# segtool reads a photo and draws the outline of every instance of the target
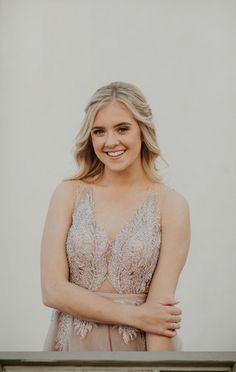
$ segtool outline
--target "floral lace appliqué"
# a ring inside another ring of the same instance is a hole
[[[129,344],[128,343],[136,338],[138,333],[140,333],[140,330],[138,329],[127,326],[119,325],[115,325],[111,328],[118,328],[118,332],[119,334],[122,338],[125,344]]]
[[[104,230],[96,224],[92,196],[90,189],[85,188],[81,193],[79,203],[75,206],[72,223],[68,233],[66,244],[66,251],[69,268],[70,281],[84,288],[94,291],[99,289],[107,277],[116,291],[121,294],[134,294],[147,293],[149,289],[150,283],[158,260],[161,240],[160,221],[160,215],[155,193],[150,195],[143,204],[137,211],[133,219],[117,234],[116,238],[111,245]],[[64,350],[69,334],[73,330],[80,338],[85,338],[88,333],[92,331],[94,327],[99,327],[99,323],[77,319],[67,314],[58,312],[54,315],[58,317],[58,331],[56,339],[56,350]],[[113,328],[117,328],[122,340],[127,344],[136,338],[138,333],[140,333],[144,342],[146,334],[142,331],[125,325],[114,325]],[[107,257],[108,249],[112,252],[108,261]]]
[[[137,211],[133,219],[118,233],[116,238],[111,244],[108,240],[104,229],[97,225],[95,220],[92,196],[90,192],[84,192],[79,204],[75,210],[73,216],[73,221],[68,234],[66,245],[66,249],[70,272],[70,281],[83,287],[93,291],[99,289],[107,277],[117,293],[142,293],[148,291],[152,276],[158,260],[161,238],[159,208],[158,210],[155,195],[151,194]],[[112,251],[108,261],[107,257],[108,250]]]
[[[76,334],[80,336],[81,339],[85,338],[87,335],[87,333],[92,331],[93,327],[97,328],[98,327],[97,323],[91,322],[92,321],[82,320],[75,318],[73,324],[74,330]]]
[[[55,350],[59,351],[63,351],[64,347],[65,347],[65,343],[68,338],[69,334],[69,331],[72,324],[72,317],[71,315],[60,312],[58,310],[54,310],[53,313],[52,319],[58,318],[58,329],[57,336],[55,342]]]

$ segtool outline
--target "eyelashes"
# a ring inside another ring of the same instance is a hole
[[[93,134],[100,136],[104,134],[105,132],[105,130],[103,129],[97,129],[93,131]],[[116,129],[118,132],[119,133],[124,133],[130,129],[127,127],[120,127]]]
[[[121,132],[125,132],[129,130],[129,128],[125,127],[121,127],[117,129],[119,130],[117,131],[121,130]]]

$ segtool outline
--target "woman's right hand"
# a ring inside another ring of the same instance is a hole
[[[150,333],[171,337],[173,337],[177,334],[176,329],[180,328],[181,315],[182,313],[181,309],[175,306],[180,302],[172,298],[160,298],[162,299],[148,301],[137,307],[137,315],[136,320],[137,322],[136,327]]]

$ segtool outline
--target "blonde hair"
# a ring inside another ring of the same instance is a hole
[[[96,114],[103,105],[113,100],[123,103],[133,115],[133,116],[138,123],[141,133],[142,140],[141,153],[141,162],[144,170],[147,175],[153,182],[161,182],[161,177],[158,173],[156,162],[159,157],[165,161],[161,155],[157,140],[151,109],[148,105],[144,96],[138,88],[132,84],[124,82],[113,82],[98,89],[91,98],[85,109],[85,114],[81,128],[75,139],[74,157],[78,167],[78,171],[76,175],[69,180],[83,180],[89,183],[93,181],[95,177],[100,176],[104,169],[104,165],[97,157],[93,149],[92,142],[90,134]]]

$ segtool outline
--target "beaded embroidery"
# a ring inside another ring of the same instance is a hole
[[[94,209],[94,202],[92,196],[91,190],[85,187],[84,190],[79,190],[81,198],[77,198],[72,218],[72,223],[68,233],[66,244],[66,250],[70,274],[70,281],[80,286],[93,291],[99,289],[107,277],[116,291],[121,294],[132,294],[147,293],[158,260],[161,240],[160,221],[160,215],[155,193],[150,193],[140,208],[138,208],[131,222],[125,225],[117,235],[114,241],[110,243],[104,229],[96,224]],[[87,333],[92,331],[93,327],[98,327],[99,323],[77,319],[67,314],[59,313],[59,328],[56,343],[57,348],[62,350],[68,336],[69,329],[73,326],[74,332],[82,338],[86,337]],[[137,337],[137,332],[145,333],[142,331],[131,327],[120,325],[114,325],[113,328],[118,328],[119,333],[126,344]],[[108,253],[111,253],[108,261]]]
[[[72,319],[71,315],[60,312],[58,310],[54,310],[53,315],[53,319],[55,316],[58,320],[58,329],[57,336],[55,342],[55,350],[58,351],[63,351],[63,349],[65,345],[66,340],[68,337],[69,331],[72,323]]]
[[[113,325],[112,329],[113,328],[117,328],[118,330],[119,335],[121,336],[125,344],[129,344],[128,343],[136,338],[138,333],[142,335],[141,336],[142,342],[145,342],[145,332],[139,329],[132,327],[124,325]],[[141,300],[130,300],[129,298],[129,304],[132,304],[137,306],[142,304],[144,302]],[[115,302],[124,303],[125,305],[126,301],[121,299],[120,299],[116,299]]]

